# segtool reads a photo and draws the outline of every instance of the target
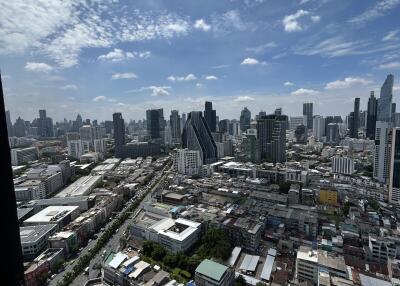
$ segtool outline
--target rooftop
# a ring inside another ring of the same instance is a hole
[[[216,281],[220,281],[220,280],[226,271],[227,271],[228,267],[218,263],[211,260],[205,259],[199,265],[196,269],[196,272],[202,275],[210,278]]]
[[[73,212],[78,210],[79,206],[49,206],[33,216],[27,219],[24,223],[30,224],[31,223],[56,223],[60,221],[64,218],[69,215]]]
[[[20,227],[20,235],[21,243],[30,243],[34,242],[38,240],[52,231],[56,229],[56,225],[52,224],[48,224],[46,225],[36,225],[32,226]]]

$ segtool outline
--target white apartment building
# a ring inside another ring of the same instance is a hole
[[[353,159],[348,157],[336,156],[331,159],[332,165],[332,172],[347,175],[351,175],[354,173],[355,169],[355,164]]]
[[[388,122],[377,121],[376,124],[375,147],[374,157],[373,172],[373,177],[377,180],[382,183],[386,183],[388,179],[389,175],[389,163],[388,165],[390,154],[389,139],[390,123]]]
[[[188,175],[190,176],[195,175],[199,175],[201,174],[203,162],[199,151],[195,150],[181,149],[180,148],[175,155],[174,160],[174,168],[178,173]]]

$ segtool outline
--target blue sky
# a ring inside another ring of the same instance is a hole
[[[370,90],[375,90],[378,95],[380,86],[389,72],[395,75],[394,101],[398,102],[400,91],[398,80],[400,68],[400,0],[369,1],[365,0],[217,0],[120,1],[82,0],[0,0],[0,64],[6,96],[6,106],[10,109],[13,121],[19,116],[30,121],[37,116],[39,108],[46,108],[48,115],[57,120],[75,118],[78,111],[85,118],[104,120],[111,119],[113,111],[121,111],[125,119],[140,119],[145,117],[145,109],[163,107],[165,116],[169,116],[171,108],[186,112],[203,109],[204,100],[212,100],[220,118],[237,118],[245,105],[255,114],[262,110],[269,112],[281,106],[286,114],[295,116],[302,113],[302,102],[314,101],[314,113],[324,115],[338,114],[345,115],[351,111],[354,97],[361,97],[361,108],[365,110]]]

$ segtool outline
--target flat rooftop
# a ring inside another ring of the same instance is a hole
[[[32,243],[40,239],[44,236],[53,231],[55,231],[56,225],[52,224],[48,224],[46,225],[38,225],[30,226],[20,227],[20,235],[21,243]]]
[[[64,218],[69,215],[73,212],[78,210],[80,208],[77,206],[49,206],[33,216],[27,219],[24,223],[28,224],[37,223],[47,223],[51,224],[52,223],[56,224]]]
[[[201,224],[196,222],[180,218],[176,220],[171,218],[165,218],[151,226],[152,229],[158,233],[166,236],[172,239],[180,241],[184,241],[188,237],[196,231],[197,231]]]
[[[210,278],[216,281],[220,281],[225,272],[227,271],[228,267],[208,259],[204,259],[199,265],[196,269],[196,272],[202,275]]]
[[[56,197],[61,197],[80,196],[84,196],[89,194],[93,189],[100,181],[102,177],[103,176],[97,175],[92,175],[94,176],[88,175],[90,176],[85,176],[80,178],[69,186],[67,187],[55,196]]]

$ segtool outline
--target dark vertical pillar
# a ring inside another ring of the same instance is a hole
[[[18,220],[17,216],[15,195],[13,183],[13,179],[10,150],[7,131],[4,97],[1,78],[1,72],[0,75],[0,159],[1,180],[0,215],[0,220],[3,231],[1,249],[3,250],[2,259],[0,259],[0,267],[2,274],[0,278],[1,285],[26,285],[24,279],[24,273]]]

